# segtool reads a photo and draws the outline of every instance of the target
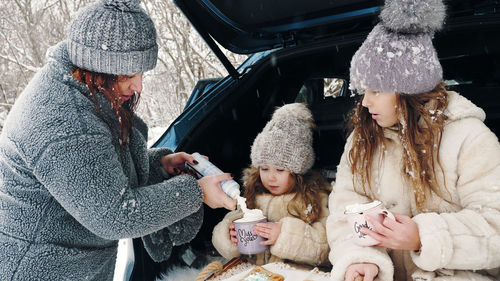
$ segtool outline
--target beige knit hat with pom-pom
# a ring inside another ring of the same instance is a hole
[[[296,174],[304,174],[313,166],[315,157],[312,145],[313,140],[312,135],[312,130],[314,126],[312,114],[305,104],[299,103],[291,103],[283,106],[277,109],[274,113],[271,120],[267,123],[263,130],[255,139],[251,149],[251,157],[252,165],[256,167],[263,165],[271,165],[286,169]]]

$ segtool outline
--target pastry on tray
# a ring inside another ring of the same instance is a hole
[[[260,266],[257,266],[247,274],[242,280],[243,281],[284,281],[284,277],[280,274],[274,273]]]

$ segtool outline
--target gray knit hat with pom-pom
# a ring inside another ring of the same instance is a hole
[[[257,135],[251,149],[251,157],[252,165],[256,167],[263,165],[270,165],[282,168],[290,171],[296,174],[304,174],[313,166],[315,157],[312,145],[312,130],[314,126],[312,114],[305,104],[299,103],[293,103],[282,106],[275,111],[271,119],[266,125],[261,133]]]
[[[393,92],[404,94],[417,94],[432,91],[442,80],[442,68],[435,49],[432,43],[434,32],[442,28],[445,15],[445,7],[442,0],[386,0],[385,5],[380,15],[381,22],[373,28],[365,41],[352,58],[350,72],[350,89],[362,92],[367,89],[373,90]]]
[[[100,0],[79,11],[72,20],[68,30],[68,50],[72,63],[76,66],[88,70],[101,73],[120,75],[128,75],[142,73],[152,69],[156,66],[158,49],[156,38],[156,30],[151,19],[140,6],[140,0]]]

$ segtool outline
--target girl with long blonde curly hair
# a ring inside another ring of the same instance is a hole
[[[397,121],[392,128],[397,134],[399,139],[403,145],[401,172],[410,184],[413,191],[417,207],[422,211],[425,200],[431,195],[432,191],[443,196],[445,182],[438,182],[436,173],[442,172],[442,169],[438,152],[440,147],[443,128],[447,116],[443,114],[448,104],[448,94],[442,82],[436,88],[427,93],[415,95],[394,94],[394,101],[395,117]],[[377,114],[374,119],[367,106],[368,100],[357,104],[349,120],[353,142],[364,144],[353,146],[349,152],[349,159],[351,163],[351,172],[359,178],[359,185],[364,193],[374,194],[370,180],[372,176],[372,165],[377,164],[374,160],[378,148],[383,146],[387,140],[384,136],[382,127],[376,122]],[[382,93],[374,93],[379,96]],[[372,196],[374,200],[376,196]]]
[[[337,169],[335,184],[329,199],[329,216],[327,220],[327,235],[331,250],[329,257],[332,264],[332,280],[352,281],[361,275],[365,281],[384,280],[500,280],[500,252],[489,250],[500,248],[500,146],[497,136],[484,124],[485,112],[460,94],[445,88],[442,68],[432,41],[435,32],[442,27],[445,15],[445,6],[441,0],[386,0],[380,15],[380,20],[351,59],[349,88],[363,95],[349,118],[350,133]],[[360,227],[348,223],[345,207],[359,206],[376,200],[380,201],[394,216],[384,216],[378,219],[365,214]],[[377,243],[373,246],[364,246],[350,238],[354,235],[373,238]]]

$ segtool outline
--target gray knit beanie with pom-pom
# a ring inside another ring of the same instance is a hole
[[[432,42],[434,32],[442,28],[445,15],[445,7],[442,0],[386,0],[385,5],[380,15],[381,22],[373,28],[365,41],[352,58],[350,72],[350,89],[362,92],[367,89],[381,91],[394,92],[404,94],[417,94],[432,91],[442,80],[442,69]]]
[[[313,166],[315,157],[312,145],[312,130],[314,126],[312,114],[305,104],[299,103],[293,103],[282,106],[275,111],[271,119],[266,125],[261,133],[257,135],[251,149],[251,157],[252,165],[256,167],[263,165],[270,165],[282,168],[300,175],[304,174]]]
[[[151,19],[140,6],[140,0],[100,0],[80,10],[73,19],[68,30],[68,50],[72,63],[76,66],[88,70],[101,73],[120,75],[128,75],[142,73],[152,69],[156,66],[158,49],[156,38],[156,30]]]

